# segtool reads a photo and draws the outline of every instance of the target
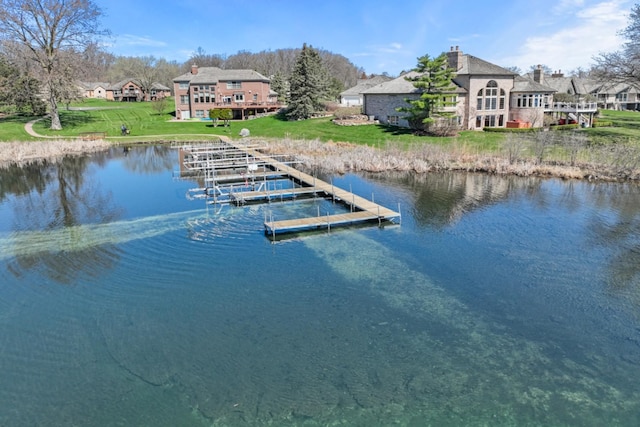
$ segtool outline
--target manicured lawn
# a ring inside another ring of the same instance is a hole
[[[34,118],[34,117],[19,115],[9,115],[7,116],[0,116],[0,141],[28,141],[36,139],[27,134],[24,128],[26,123]]]
[[[123,142],[183,140],[206,139],[216,135],[225,135],[237,139],[242,128],[248,129],[252,137],[307,139],[318,139],[322,141],[347,142],[377,146],[396,144],[403,146],[426,143],[463,148],[470,151],[491,152],[500,150],[506,134],[490,132],[464,131],[457,137],[443,138],[416,136],[406,129],[378,125],[344,126],[335,125],[329,117],[298,121],[286,121],[274,116],[242,121],[232,121],[229,127],[219,126],[215,128],[210,120],[173,121],[173,99],[170,99],[164,112],[160,114],[154,110],[151,103],[122,103],[91,99],[72,105],[69,111],[62,105],[60,112],[63,131],[49,131],[50,122],[47,118],[34,124],[34,130],[40,134],[49,136],[76,137],[85,132],[105,132],[109,138]],[[594,141],[613,142],[624,140],[640,141],[640,113],[625,111],[601,111],[600,120],[613,121],[614,127],[583,129]],[[32,118],[21,116],[8,116],[0,119],[0,141],[33,140],[24,130],[24,124]],[[120,128],[123,123],[130,129],[130,135],[122,138]]]
[[[286,121],[274,116],[242,121],[232,121],[229,127],[219,126],[215,128],[209,120],[173,121],[173,105],[172,100],[163,114],[158,114],[149,103],[119,103],[96,100],[88,100],[82,103],[72,105],[72,110],[61,109],[60,114],[63,130],[57,132],[49,130],[50,123],[47,118],[35,124],[34,130],[43,135],[67,137],[74,137],[86,132],[106,132],[108,137],[116,137],[123,141],[201,139],[216,135],[226,135],[232,137],[239,137],[240,130],[244,128],[249,130],[251,136],[273,138],[318,139],[322,141],[349,142],[380,146],[389,143],[397,143],[404,145],[426,142],[445,145],[456,143],[478,149],[495,150],[504,138],[503,134],[467,131],[455,138],[418,137],[405,129],[378,125],[340,126],[333,124],[330,117],[298,121]],[[120,127],[123,123],[132,131],[128,137],[121,137]]]

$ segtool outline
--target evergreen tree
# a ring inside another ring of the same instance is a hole
[[[306,119],[311,117],[314,112],[318,111],[321,107],[321,102],[326,96],[328,85],[328,79],[326,70],[323,66],[321,58],[317,51],[311,47],[304,44],[302,49],[297,58],[295,64],[290,81],[290,99],[286,116],[292,120]]]
[[[454,69],[448,67],[448,58],[444,53],[435,58],[430,58],[428,54],[418,58],[418,66],[412,70],[417,73],[405,78],[413,83],[420,93],[420,97],[416,99],[405,99],[410,106],[397,108],[398,111],[409,113],[409,123],[412,128],[421,131],[440,134],[443,128],[451,129],[451,118],[455,116],[455,112],[444,111],[446,107],[455,106],[456,102],[454,94],[455,87],[451,80],[455,77]]]
[[[271,89],[278,94],[278,101],[282,103],[287,104],[289,99],[289,83],[285,76],[282,72],[278,71],[272,76],[270,84]]]

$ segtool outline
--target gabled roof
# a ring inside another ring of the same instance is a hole
[[[129,83],[132,83],[136,85],[140,86],[140,82],[137,80],[132,78],[128,78],[112,84],[106,89],[111,90],[120,90],[126,85]]]
[[[406,73],[395,79],[379,84],[360,93],[365,94],[418,94],[422,92],[412,84],[414,83],[406,79],[420,76],[419,72],[411,71]],[[458,84],[454,79],[452,82],[454,90],[449,93],[466,93],[467,91]]]
[[[538,83],[531,79],[524,77],[520,76],[516,76],[514,80],[514,86],[511,92],[523,92],[546,93],[552,93],[557,92],[557,90],[549,86]]]
[[[109,83],[103,82],[78,82],[78,85],[82,87],[83,89],[88,90],[94,90],[100,87],[107,89],[110,85]]]
[[[374,86],[361,92],[363,94],[401,94],[420,93],[420,91],[409,81],[405,78],[417,77],[419,73],[412,71],[394,79]]]
[[[269,82],[270,80],[263,75],[253,70],[245,69],[229,70],[221,69],[217,67],[201,67],[197,69],[197,74],[195,74],[188,72],[173,79],[174,82],[187,81],[193,84],[215,84],[220,81],[258,81]]]
[[[340,96],[359,95],[364,91],[372,87],[385,82],[392,80],[390,76],[378,75],[368,79],[359,79],[357,85],[350,88],[340,93]]]
[[[461,55],[461,67],[456,72],[457,75],[495,75],[514,76],[518,74],[507,69],[468,54]]]
[[[170,91],[171,89],[168,87],[157,82],[155,82],[151,85],[151,89],[154,90]]]

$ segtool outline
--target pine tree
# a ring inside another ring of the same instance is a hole
[[[289,119],[293,120],[306,119],[311,117],[314,112],[318,111],[321,107],[321,101],[326,96],[328,83],[327,72],[322,63],[322,59],[316,50],[311,47],[304,44],[302,49],[297,58],[290,80],[290,99],[288,109],[286,114]]]
[[[270,86],[272,90],[278,94],[278,101],[285,104],[288,104],[289,98],[289,83],[283,73],[278,70],[272,77]]]
[[[414,129],[431,133],[440,133],[439,129],[450,127],[451,119],[456,113],[444,110],[448,107],[455,106],[456,102],[454,94],[455,87],[451,80],[455,77],[454,69],[448,67],[448,57],[444,53],[435,58],[430,58],[428,54],[418,58],[418,66],[412,70],[419,74],[405,78],[412,83],[420,92],[420,97],[416,99],[405,99],[411,106],[397,108],[398,111],[409,113],[408,123]]]

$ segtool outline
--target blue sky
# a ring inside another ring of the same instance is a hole
[[[93,0],[103,11],[102,25],[113,33],[108,41],[108,50],[117,55],[134,56],[152,56],[183,62],[200,47],[208,54],[231,55],[242,50],[253,52],[301,47],[303,43],[344,56],[370,74],[386,72],[393,76],[416,66],[417,58],[425,54],[435,56],[457,45],[462,51],[502,66],[518,66],[525,73],[534,64],[544,64],[555,70],[570,71],[579,67],[588,68],[597,54],[619,49],[623,41],[617,33],[628,25],[628,15],[636,0],[491,0],[467,2],[446,0],[360,0],[272,0],[266,1],[252,0]]]

